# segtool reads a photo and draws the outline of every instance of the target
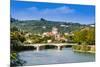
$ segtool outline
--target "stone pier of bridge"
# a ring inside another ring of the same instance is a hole
[[[36,49],[37,53],[40,49],[40,46],[37,46]]]

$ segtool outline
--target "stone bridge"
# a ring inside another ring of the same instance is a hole
[[[78,45],[74,43],[45,43],[43,44],[25,44],[22,46],[31,46],[35,47],[37,51],[39,51],[41,46],[47,46],[45,45],[56,46],[57,48],[57,50],[61,50],[62,45],[63,46],[67,46]]]

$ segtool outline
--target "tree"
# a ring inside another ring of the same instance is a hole
[[[24,37],[25,36],[20,33],[22,32],[16,32],[18,31],[14,32],[11,32],[11,40],[17,40],[22,42],[22,43],[27,39]]]
[[[75,31],[74,34],[73,41],[79,43],[79,44],[83,44],[94,45],[95,43],[95,30],[91,28],[85,28],[78,31]]]
[[[88,31],[87,42],[88,43],[91,45],[94,45],[95,43],[95,29],[92,29]]]
[[[11,28],[11,32],[18,31],[19,31],[17,27],[15,26]]]

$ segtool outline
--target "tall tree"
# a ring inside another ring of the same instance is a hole
[[[95,30],[91,28],[85,28],[78,31],[75,31],[74,33],[74,37],[73,38],[74,42],[76,42],[80,44],[84,43],[85,44],[90,44],[94,45],[95,43]]]

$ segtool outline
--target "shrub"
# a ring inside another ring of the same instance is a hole
[[[81,49],[80,45],[74,45],[71,47],[75,50],[80,50]]]

